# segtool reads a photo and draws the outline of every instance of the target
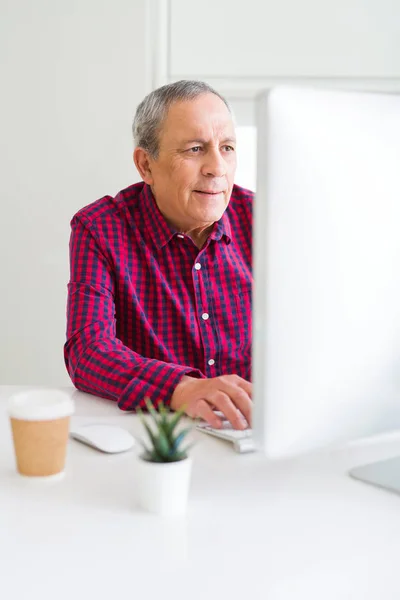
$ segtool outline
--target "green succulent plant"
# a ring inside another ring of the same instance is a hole
[[[179,430],[177,427],[185,413],[183,409],[173,413],[162,404],[159,405],[159,412],[157,412],[149,398],[145,398],[145,403],[152,421],[152,428],[147,421],[141,409],[137,411],[147,433],[150,445],[140,442],[144,448],[144,452],[141,456],[145,461],[160,463],[167,463],[180,461],[187,458],[190,445],[182,449],[182,444],[186,436],[192,429],[191,427]]]

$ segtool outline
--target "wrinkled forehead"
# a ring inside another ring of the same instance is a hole
[[[199,139],[210,141],[235,137],[235,129],[232,115],[223,101],[217,96],[213,94],[204,94],[192,100],[178,101],[171,104],[161,127],[159,140],[161,146],[168,146],[176,144],[186,140],[192,140]]]

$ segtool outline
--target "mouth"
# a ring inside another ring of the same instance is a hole
[[[203,196],[214,197],[224,193],[224,191],[203,190],[194,190],[195,193],[203,195]]]

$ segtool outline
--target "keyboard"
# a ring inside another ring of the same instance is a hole
[[[232,443],[234,450],[240,453],[254,452],[256,450],[254,442],[252,429],[248,428],[244,430],[239,430],[233,429],[231,423],[225,419],[222,423],[222,429],[217,429],[213,428],[205,422],[200,423],[196,425],[196,429],[200,431]]]

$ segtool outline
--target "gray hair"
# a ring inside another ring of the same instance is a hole
[[[162,125],[169,108],[173,102],[185,100],[190,101],[202,95],[211,93],[220,98],[224,103],[233,117],[232,111],[227,100],[209,85],[203,81],[189,80],[182,80],[177,82],[171,83],[158,88],[147,95],[137,108],[132,127],[133,136],[136,147],[140,147],[146,150],[153,158],[157,158],[159,149],[159,136]]]

